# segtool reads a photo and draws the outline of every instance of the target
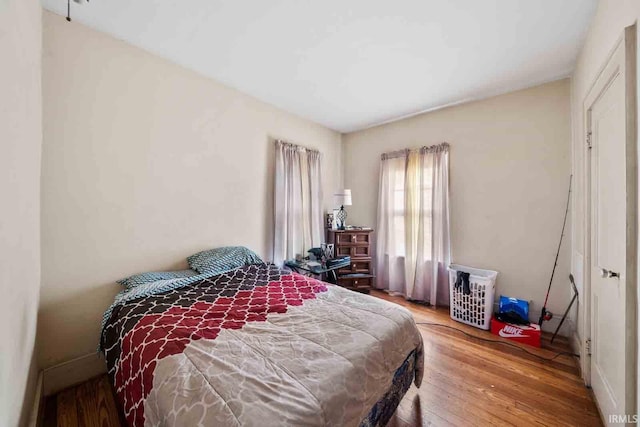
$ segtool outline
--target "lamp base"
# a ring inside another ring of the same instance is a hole
[[[342,205],[340,209],[336,215],[337,224],[338,226],[338,230],[345,230],[345,225],[347,216],[347,212],[344,210],[344,206]]]

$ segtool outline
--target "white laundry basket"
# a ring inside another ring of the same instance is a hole
[[[495,290],[495,283],[498,272],[494,271],[478,269],[455,264],[449,265],[450,299],[450,315],[452,319],[475,327],[487,330],[490,329],[490,320],[492,315],[493,309]],[[457,289],[455,287],[458,271],[469,273],[469,278],[470,294],[464,295],[462,286]]]

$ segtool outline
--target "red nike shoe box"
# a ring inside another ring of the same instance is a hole
[[[513,341],[527,344],[536,347],[541,347],[541,332],[539,324],[522,325],[518,325],[502,322],[493,317],[491,318],[491,332],[496,335]]]

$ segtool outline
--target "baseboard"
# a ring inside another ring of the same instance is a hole
[[[580,355],[582,350],[581,340],[577,333],[577,332],[574,331],[570,338],[570,343],[572,351],[577,354]]]
[[[38,375],[33,403],[33,404],[27,425],[29,427],[38,427],[42,425],[43,421],[44,402],[43,383],[43,371],[39,371]]]
[[[83,382],[106,372],[106,363],[101,354],[96,353],[92,353],[43,370],[43,387],[44,396],[48,396],[56,393],[64,389]]]
[[[583,372],[582,365],[583,361],[582,346],[582,341],[576,330],[570,337],[570,345],[573,352],[579,355],[579,359],[578,359],[576,364],[579,370],[579,375],[585,384],[586,386],[586,383]]]

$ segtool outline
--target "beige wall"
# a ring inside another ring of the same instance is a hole
[[[2,205],[0,213],[0,293],[2,300],[0,315],[0,426],[13,426],[19,424],[21,413],[28,413],[34,392],[34,384],[32,380],[35,365],[32,361],[34,347],[40,278],[40,162],[42,137],[41,118],[41,8],[38,0],[2,0],[0,4],[0,143],[2,150],[0,157],[0,198]]]
[[[497,293],[534,301],[532,318],[537,317],[544,298],[557,248],[565,208],[570,167],[570,125],[569,80],[562,80],[529,89],[445,109],[346,135],[343,139],[345,171],[345,186],[352,189],[354,205],[348,210],[350,223],[376,226],[378,172],[381,153],[404,148],[435,144],[445,141],[451,144],[450,176],[452,247],[453,262],[498,271]],[[568,301],[569,243],[568,237],[564,243],[551,294],[549,308],[560,316]]]
[[[102,314],[119,288],[113,281],[136,272],[185,267],[185,257],[197,251],[221,245],[239,244],[249,246],[266,259],[271,259],[272,223],[273,137],[319,149],[323,154],[323,181],[327,209],[332,206],[331,195],[341,184],[341,134],[277,109],[227,87],[108,36],[45,11],[43,68],[44,132],[42,183],[42,298],[39,327],[39,360],[43,368],[96,350]]]

